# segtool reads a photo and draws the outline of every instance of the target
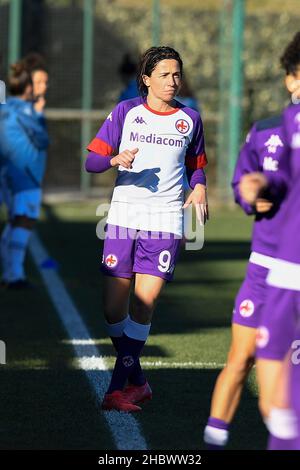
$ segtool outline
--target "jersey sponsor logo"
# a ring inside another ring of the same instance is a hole
[[[115,267],[118,263],[118,259],[116,255],[112,254],[108,254],[105,259],[105,263],[107,267],[111,268]]]
[[[134,360],[132,356],[124,356],[122,359],[122,361],[123,365],[127,368],[132,366],[134,364]]]
[[[134,123],[141,124],[145,124],[147,125],[146,121],[142,118],[144,117],[138,116],[131,122]]]
[[[143,134],[139,134],[138,132],[131,132],[130,135],[130,141],[137,142],[145,142],[150,144],[154,144],[163,145],[174,147],[184,148],[185,144],[185,140],[184,137],[180,138],[174,138],[157,136],[156,134],[152,134],[152,133],[147,135]]]
[[[189,123],[186,120],[182,119],[178,119],[175,124],[176,130],[180,132],[181,134],[185,134],[189,131],[190,127]]]
[[[242,301],[239,307],[239,311],[241,316],[245,318],[252,316],[255,310],[255,308],[254,304],[251,300],[247,299],[243,300],[245,301]]]
[[[269,341],[270,333],[269,335],[269,330],[265,327],[262,326],[257,329],[256,339],[256,343],[257,347],[262,348],[266,347]]]
[[[272,134],[270,138],[268,140],[264,145],[268,148],[268,152],[273,154],[276,153],[278,147],[283,147],[283,143],[280,138],[278,134]]]
[[[110,120],[112,123],[112,112],[107,116],[107,120]]]
[[[298,133],[294,133],[292,137],[291,147],[294,149],[299,149],[300,147],[300,132],[296,132]]]
[[[274,172],[278,171],[278,166],[279,162],[271,157],[264,157],[263,165],[263,169],[267,171],[274,171]]]

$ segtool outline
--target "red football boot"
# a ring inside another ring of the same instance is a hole
[[[141,386],[137,386],[132,384],[127,385],[124,390],[124,396],[126,397],[126,401],[132,403],[132,404],[141,403],[152,399],[152,391],[148,382],[145,383],[145,384]]]
[[[109,394],[107,392],[105,395],[101,406],[103,410],[114,410],[126,412],[135,412],[142,411],[140,407],[130,402],[129,401],[125,395],[124,392],[120,391],[117,390]]]

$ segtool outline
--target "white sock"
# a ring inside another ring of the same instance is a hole
[[[208,444],[222,446],[224,447],[227,443],[229,435],[229,431],[225,429],[221,429],[208,425],[205,427],[204,434],[204,442]]]
[[[11,234],[9,244],[9,250],[10,268],[9,272],[8,281],[11,282],[21,279],[25,279],[24,267],[24,263],[26,252],[27,247],[31,233],[31,230],[26,229],[22,227],[12,227]]]
[[[7,223],[4,228],[2,232],[0,244],[0,252],[2,268],[2,279],[6,281],[7,280],[8,280],[10,264],[9,266],[9,242],[11,234],[12,226],[8,223]]]
[[[275,437],[281,439],[287,439],[285,440],[293,439],[298,437],[298,433],[297,418],[293,410],[288,408],[284,409],[274,407],[271,409],[268,421],[268,429],[271,434]]]

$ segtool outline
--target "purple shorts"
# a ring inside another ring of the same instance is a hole
[[[256,357],[261,358],[275,360],[283,360],[290,348],[292,343],[300,316],[300,292],[289,290],[271,286],[267,286],[266,293],[267,293],[265,306],[263,314],[261,318],[257,334],[257,339],[256,343],[257,347],[256,353]]]
[[[247,268],[246,276],[235,299],[235,306],[233,311],[232,322],[248,327],[256,328],[259,326],[266,297],[266,278],[268,273],[268,269],[253,263],[249,262]]]
[[[167,281],[171,281],[173,277],[175,266],[179,253],[181,243],[181,239],[173,234],[161,232],[150,232],[139,230],[126,228],[108,224],[106,227],[106,236],[104,244],[102,263],[101,269],[104,274],[111,276],[131,279],[134,273],[148,274],[159,277]]]

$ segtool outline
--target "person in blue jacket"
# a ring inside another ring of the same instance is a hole
[[[3,270],[2,275],[2,283],[8,287],[17,289],[29,286],[24,270],[24,260],[32,228],[39,216],[42,195],[41,186],[45,170],[48,143],[49,143],[43,110],[45,103],[44,97],[34,103],[33,75],[24,60],[12,66],[8,86],[10,94],[6,104],[0,106],[0,147],[1,175],[5,190],[5,200],[8,210],[8,220],[1,237],[0,250]]]
[[[124,85],[124,88],[120,94],[118,100],[118,102],[134,98],[139,96],[139,92],[137,83],[136,79],[137,69],[137,63],[131,59],[130,54],[126,53],[123,58],[122,62],[119,67],[119,73],[122,81]]]

